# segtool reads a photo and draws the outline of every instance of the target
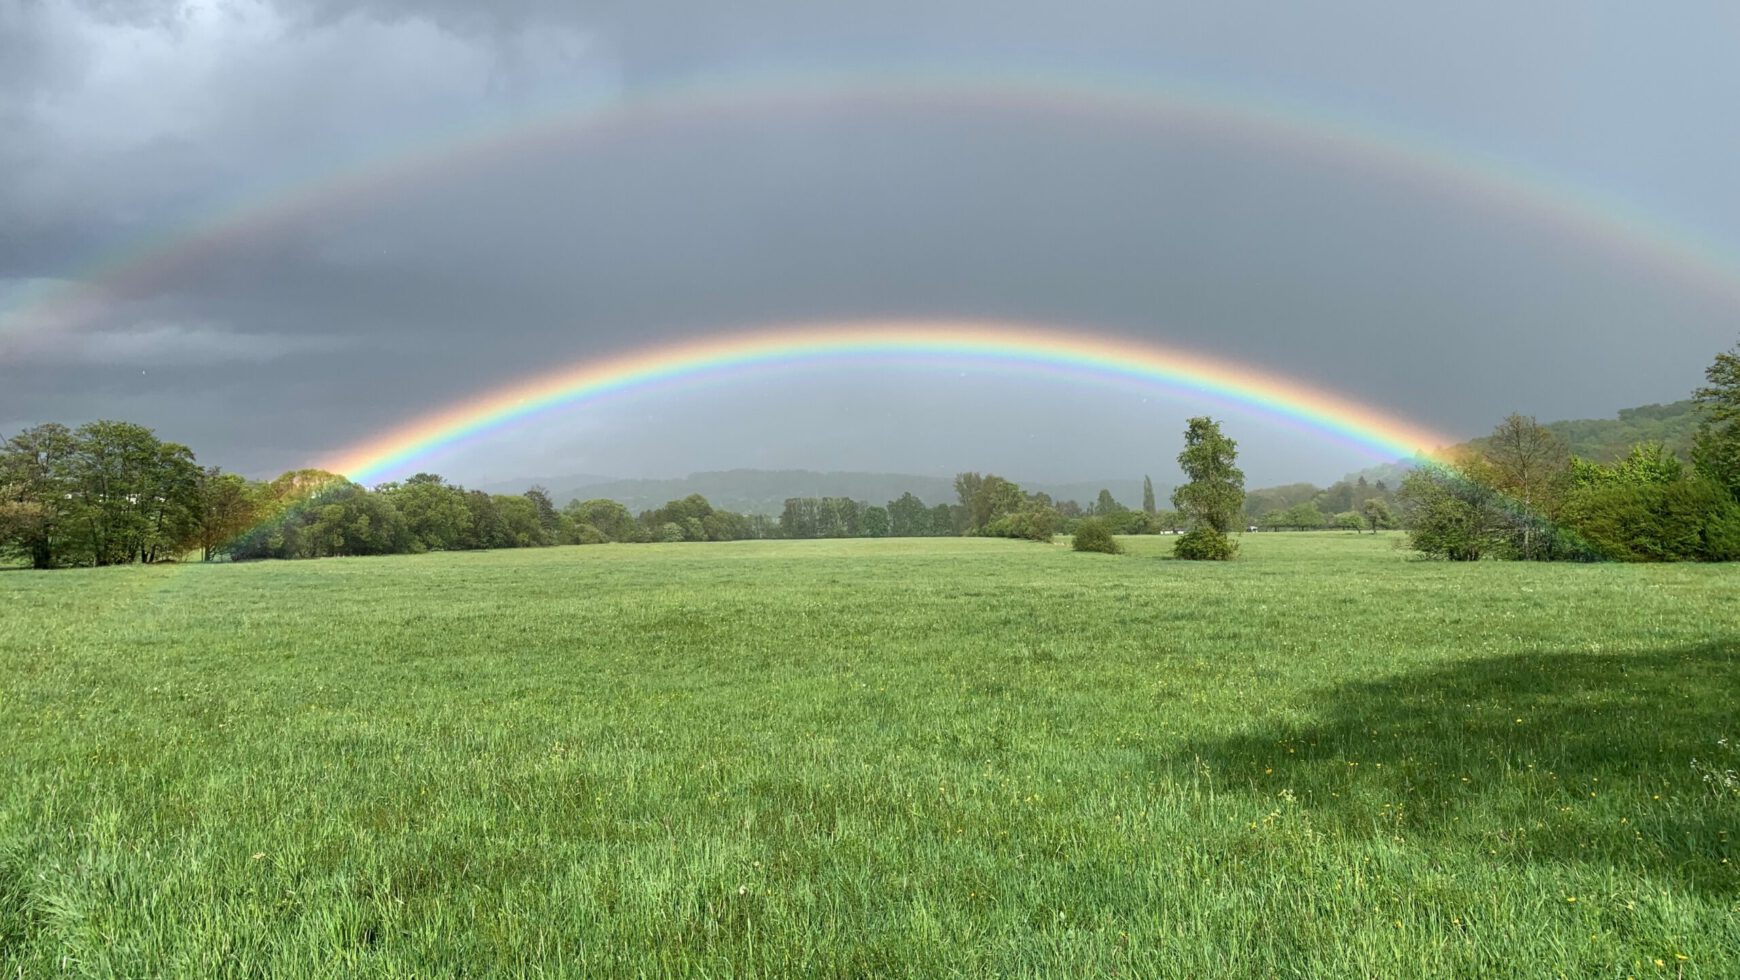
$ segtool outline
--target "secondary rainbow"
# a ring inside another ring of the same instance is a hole
[[[902,111],[983,109],[1080,117],[1208,139],[1239,141],[1336,166],[1415,183],[1426,197],[1469,201],[1503,218],[1524,220],[1552,230],[1564,242],[1613,254],[1740,305],[1740,253],[1698,232],[1558,177],[1423,135],[1223,86],[1070,73],[898,69],[867,73],[787,72],[705,78],[609,100],[577,99],[393,145],[362,156],[315,166],[209,209],[183,224],[142,237],[60,282],[29,291],[0,314],[0,345],[89,323],[117,299],[144,290],[234,243],[328,215],[425,180],[532,153],[574,138],[623,139],[657,128],[712,124],[739,117],[868,107]]]
[[[915,358],[927,363],[978,363],[1061,372],[1103,382],[1144,384],[1182,396],[1198,395],[1298,425],[1359,447],[1376,459],[1389,460],[1429,453],[1456,440],[1388,413],[1298,380],[1198,354],[1146,342],[1024,324],[973,320],[902,320],[811,324],[685,341],[575,365],[518,381],[424,416],[335,455],[317,465],[365,484],[408,472],[433,453],[560,408],[580,406],[593,399],[667,383],[697,383],[757,369],[812,362]]]

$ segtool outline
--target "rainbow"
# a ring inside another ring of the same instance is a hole
[[[913,321],[902,320],[809,324],[681,342],[572,366],[512,383],[422,417],[343,451],[316,465],[366,485],[405,472],[429,455],[526,420],[618,393],[733,376],[748,370],[841,360],[851,363],[912,359],[922,363],[972,363],[1064,374],[1102,383],[1130,383],[1233,405],[1356,446],[1378,459],[1391,460],[1425,454],[1456,440],[1298,380],[1152,343],[1021,324],[971,320]]]
[[[140,239],[67,280],[27,291],[0,312],[0,354],[25,339],[90,324],[117,300],[145,290],[229,246],[436,178],[544,149],[578,137],[624,140],[652,128],[704,124],[736,116],[863,108],[976,110],[1061,115],[1255,146],[1416,185],[1426,197],[1472,203],[1493,214],[1536,223],[1579,247],[1599,249],[1740,305],[1740,253],[1706,236],[1560,178],[1414,133],[1235,90],[1186,82],[1168,84],[1129,78],[914,69],[870,74],[782,73],[703,79],[615,99],[575,101],[424,138],[328,165],[249,192],[173,229]]]

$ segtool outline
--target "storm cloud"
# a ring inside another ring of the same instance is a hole
[[[1453,434],[1478,434],[1511,409],[1558,419],[1685,397],[1712,356],[1740,335],[1740,265],[1720,282],[1640,243],[1672,226],[1704,240],[1707,266],[1740,246],[1740,130],[1728,123],[1740,95],[1740,17],[1729,4],[1681,5],[1673,13],[1477,3],[1428,12],[1394,5],[810,3],[58,3],[0,0],[0,428],[119,416],[196,447],[204,461],[262,476],[313,461],[387,427],[532,373],[658,343],[765,325],[898,317],[1010,319],[1182,347],[1295,377]],[[545,417],[427,462],[467,482],[582,472],[644,477],[739,466],[939,472],[972,467],[1050,481],[1169,472],[1184,417],[1206,406],[1229,419],[1253,483],[1331,479],[1372,459],[1261,417],[1155,392],[1072,384],[951,365],[907,369],[836,364],[623,396]],[[922,78],[941,73],[1120,89],[1195,85],[1308,119],[1328,115],[1471,165],[1535,175],[1637,224],[1600,238],[1497,198],[1362,160],[1168,123],[1076,111],[1068,101],[838,100],[698,108],[626,124],[513,139],[564,106],[638,106],[670,90],[729,93],[741,79]]]

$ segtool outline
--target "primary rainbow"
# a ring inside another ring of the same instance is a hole
[[[1229,88],[1196,82],[1060,73],[903,69],[868,73],[804,71],[705,78],[609,100],[577,99],[390,146],[356,158],[305,167],[298,175],[256,188],[181,224],[140,238],[60,282],[29,291],[0,314],[0,355],[7,343],[88,324],[117,300],[241,241],[398,191],[408,184],[538,151],[578,136],[603,140],[627,138],[657,127],[703,125],[745,116],[854,108],[989,110],[1052,114],[1249,144],[1417,185],[1424,196],[1465,200],[1493,214],[1547,228],[1566,243],[1609,253],[1740,306],[1740,253],[1719,241],[1566,179],[1413,132]]]
[[[430,454],[538,415],[609,395],[666,383],[697,382],[753,369],[832,360],[878,362],[883,359],[916,359],[926,363],[980,363],[1084,376],[1092,381],[1136,383],[1231,404],[1347,442],[1382,460],[1414,457],[1457,441],[1385,412],[1291,378],[1153,343],[1012,323],[971,320],[900,320],[811,324],[679,342],[603,360],[585,362],[518,381],[425,416],[348,449],[319,465],[364,484],[407,472]]]

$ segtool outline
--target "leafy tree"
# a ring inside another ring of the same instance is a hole
[[[1565,443],[1533,418],[1512,413],[1497,426],[1487,441],[1484,456],[1487,465],[1483,474],[1493,487],[1519,505],[1521,519],[1517,528],[1521,558],[1528,559],[1536,557],[1538,518],[1552,518],[1561,500],[1570,466],[1570,455]]]
[[[65,560],[64,522],[68,489],[68,468],[77,443],[67,426],[52,423],[33,427],[8,440],[0,450],[0,552],[28,558],[33,568],[50,569]]]
[[[788,498],[785,502],[779,521],[781,536],[790,539],[810,539],[818,536],[821,523],[818,500],[814,498]]]
[[[932,533],[931,512],[920,499],[910,492],[906,492],[898,499],[889,503],[887,509],[890,536],[899,537],[925,536]]]
[[[1740,345],[1720,354],[1705,372],[1706,384],[1694,392],[1699,419],[1693,442],[1693,461],[1698,473],[1727,490],[1735,500],[1740,500]]]
[[[1125,512],[1126,508],[1116,501],[1108,489],[1102,488],[1099,492],[1095,503],[1091,510],[1094,516],[1105,517]]]
[[[535,485],[524,491],[523,496],[533,503],[537,516],[538,523],[542,531],[541,540],[545,543],[552,543],[560,539],[562,532],[562,519],[546,489],[540,485]]]
[[[606,534],[596,527],[590,524],[582,522],[572,522],[568,543],[578,545],[588,545],[608,543],[610,539]]]
[[[1217,422],[1207,417],[1196,417],[1188,420],[1184,448],[1178,456],[1178,463],[1188,480],[1175,489],[1172,498],[1173,506],[1187,516],[1194,533],[1200,531],[1223,539],[1234,527],[1244,502],[1243,473],[1236,465],[1236,442],[1223,434]],[[1216,545],[1202,540],[1203,534],[1186,545],[1192,534],[1185,534],[1175,546],[1175,555],[1186,558],[1197,557],[1223,560],[1232,556],[1236,548],[1229,540]]]
[[[1109,526],[1103,519],[1092,517],[1081,519],[1076,526],[1072,541],[1072,549],[1079,552],[1094,552],[1110,554],[1120,554],[1123,549],[1112,534]]]
[[[467,547],[470,537],[472,514],[463,489],[446,483],[436,474],[418,473],[400,484],[389,484],[379,489],[398,511],[405,523],[412,552],[451,550]]]
[[[948,536],[961,533],[965,530],[964,517],[966,511],[964,507],[939,504],[931,508],[931,525],[930,534],[936,536]]]
[[[193,545],[197,535],[200,471],[188,447],[159,441],[149,429],[129,422],[98,421],[81,427],[73,433],[73,444],[64,469],[62,523],[67,531],[68,558],[82,564],[104,565],[173,557]]]
[[[546,537],[538,506],[534,500],[522,495],[499,495],[492,495],[495,511],[499,516],[507,543],[505,547],[537,547],[551,543]]]
[[[863,508],[862,517],[862,531],[865,537],[880,538],[888,536],[890,531],[890,514],[886,508],[877,506],[872,506]]]
[[[1156,513],[1156,503],[1154,490],[1151,478],[1145,474],[1143,483],[1142,511],[1150,516]]]
[[[259,511],[258,490],[251,482],[240,476],[211,467],[202,474],[199,492],[199,512],[197,524],[197,542],[204,561],[211,561],[226,550],[226,546],[244,533],[255,523]]]
[[[1018,485],[997,475],[967,472],[957,475],[955,483],[960,502],[965,511],[966,525],[963,530],[968,533],[980,533],[992,522],[1001,517],[1019,510],[1027,503],[1026,497]]]
[[[983,529],[982,533],[989,536],[1009,537],[1048,543],[1052,541],[1062,521],[1054,509],[1041,503],[1034,502],[1015,512],[1003,515],[994,520]]]
[[[1364,519],[1374,534],[1379,530],[1394,527],[1394,516],[1388,504],[1380,497],[1373,497],[1366,500],[1362,506],[1361,513]]]
[[[582,502],[573,500],[564,510],[565,515],[577,526],[588,525],[600,532],[610,541],[625,542],[640,540],[641,529],[628,508],[618,501],[607,499],[593,499]]]
[[[319,470],[302,470],[284,474],[266,486],[261,497],[274,503],[267,520],[259,522],[230,546],[233,556],[239,559],[270,558],[307,558],[398,553],[409,548],[409,535],[400,516],[385,495],[370,492],[355,483]]]
[[[1405,478],[1400,493],[1407,507],[1410,546],[1427,555],[1455,561],[1475,561],[1500,549],[1504,542],[1503,523],[1496,492],[1481,482],[1443,466],[1429,464],[1418,467]]]
[[[484,491],[472,490],[463,495],[469,515],[468,529],[463,537],[461,547],[472,549],[491,549],[515,547],[517,543],[498,507],[494,496]]]
[[[1358,532],[1363,529],[1365,522],[1361,514],[1350,510],[1336,515],[1333,525],[1338,529],[1351,530]]]

